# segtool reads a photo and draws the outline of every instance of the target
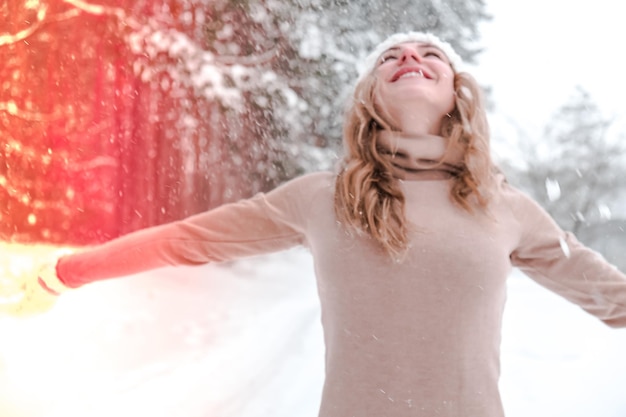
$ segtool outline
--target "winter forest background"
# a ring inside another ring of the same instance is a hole
[[[267,190],[301,173],[332,168],[341,153],[342,110],[356,73],[356,65],[374,45],[393,32],[411,30],[431,31],[450,42],[467,63],[476,63],[483,49],[480,26],[491,19],[483,0],[396,0],[392,1],[260,0],[3,0],[0,9],[0,241],[11,244],[87,245],[105,241],[140,228],[171,221]],[[511,182],[533,195],[565,229],[574,231],[581,240],[600,251],[621,269],[626,271],[626,194],[626,132],[616,128],[614,116],[603,112],[583,85],[574,91],[536,137],[529,137],[519,122],[511,119],[506,139],[494,131],[493,143],[516,143],[513,151],[496,157]],[[491,100],[490,115],[498,115],[498,103]],[[488,98],[491,85],[484,85]]]
[[[88,243],[105,240],[133,230],[172,220],[268,189],[297,174],[331,167],[340,147],[342,106],[356,73],[355,65],[381,37],[397,29],[422,29],[434,31],[450,40],[465,58],[471,60],[477,51],[477,23],[485,17],[481,1],[446,3],[423,1],[416,8],[411,1],[393,3],[310,1],[115,0],[99,5],[73,0],[48,2],[11,0],[3,5],[2,70],[3,163],[1,169],[2,235],[13,240]],[[411,12],[396,13],[397,8]]]
[[[431,31],[450,41],[468,63],[473,63],[481,50],[479,25],[490,18],[481,0],[379,2],[302,0],[296,1],[118,0],[98,4],[81,1],[11,0],[0,6],[3,30],[0,39],[0,81],[0,132],[2,140],[0,168],[0,237],[9,241],[87,244],[104,241],[140,228],[170,221],[266,190],[303,172],[331,168],[341,150],[342,109],[356,73],[356,65],[374,45],[391,32],[415,29]],[[623,143],[607,134],[612,121],[595,106],[593,98],[581,87],[545,127],[543,138],[525,138],[514,160],[499,160],[511,181],[531,192],[564,226],[592,245],[611,228],[624,226],[617,207],[626,181]]]

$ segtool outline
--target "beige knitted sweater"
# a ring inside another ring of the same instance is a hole
[[[563,232],[538,205],[502,180],[490,205],[490,214],[469,214],[452,203],[449,196],[450,179],[426,179],[401,182],[407,199],[407,216],[417,229],[412,233],[409,257],[402,263],[392,261],[372,240],[346,231],[337,221],[333,210],[334,174],[325,172],[302,176],[268,193],[172,223],[131,234],[88,251],[61,258],[57,267],[59,277],[72,288],[89,282],[131,274],[160,266],[218,262],[285,249],[300,244],[308,246],[313,255],[319,292],[326,349],[326,376],[319,417],[502,417],[503,411],[498,390],[501,324],[506,295],[506,279],[514,266],[613,327],[626,326],[626,277],[592,251],[582,246],[572,235]]]

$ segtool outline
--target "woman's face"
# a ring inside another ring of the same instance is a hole
[[[374,72],[377,80],[376,99],[376,104],[384,107],[385,112],[395,121],[403,120],[403,113],[417,111],[427,113],[431,116],[439,117],[437,124],[448,113],[454,109],[455,103],[454,80],[454,72],[446,55],[439,48],[423,43],[409,43],[397,44],[384,52],[380,57]]]

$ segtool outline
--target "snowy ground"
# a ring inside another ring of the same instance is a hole
[[[323,378],[323,348],[312,263],[306,250],[296,250],[265,257],[241,261],[230,265],[164,269],[120,280],[98,283],[64,295],[52,311],[29,319],[0,318],[0,417],[132,417],[146,415],[160,417],[315,417]],[[622,417],[626,415],[626,331],[610,329],[517,273],[510,278],[510,290],[504,329],[502,390],[508,417]],[[0,262],[5,264],[15,246],[0,246]]]

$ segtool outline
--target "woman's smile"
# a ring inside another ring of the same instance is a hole
[[[433,78],[430,73],[426,70],[419,67],[412,66],[410,67],[403,67],[398,70],[391,78],[391,82],[394,82],[400,79],[404,78],[415,77],[419,77],[429,79]]]

